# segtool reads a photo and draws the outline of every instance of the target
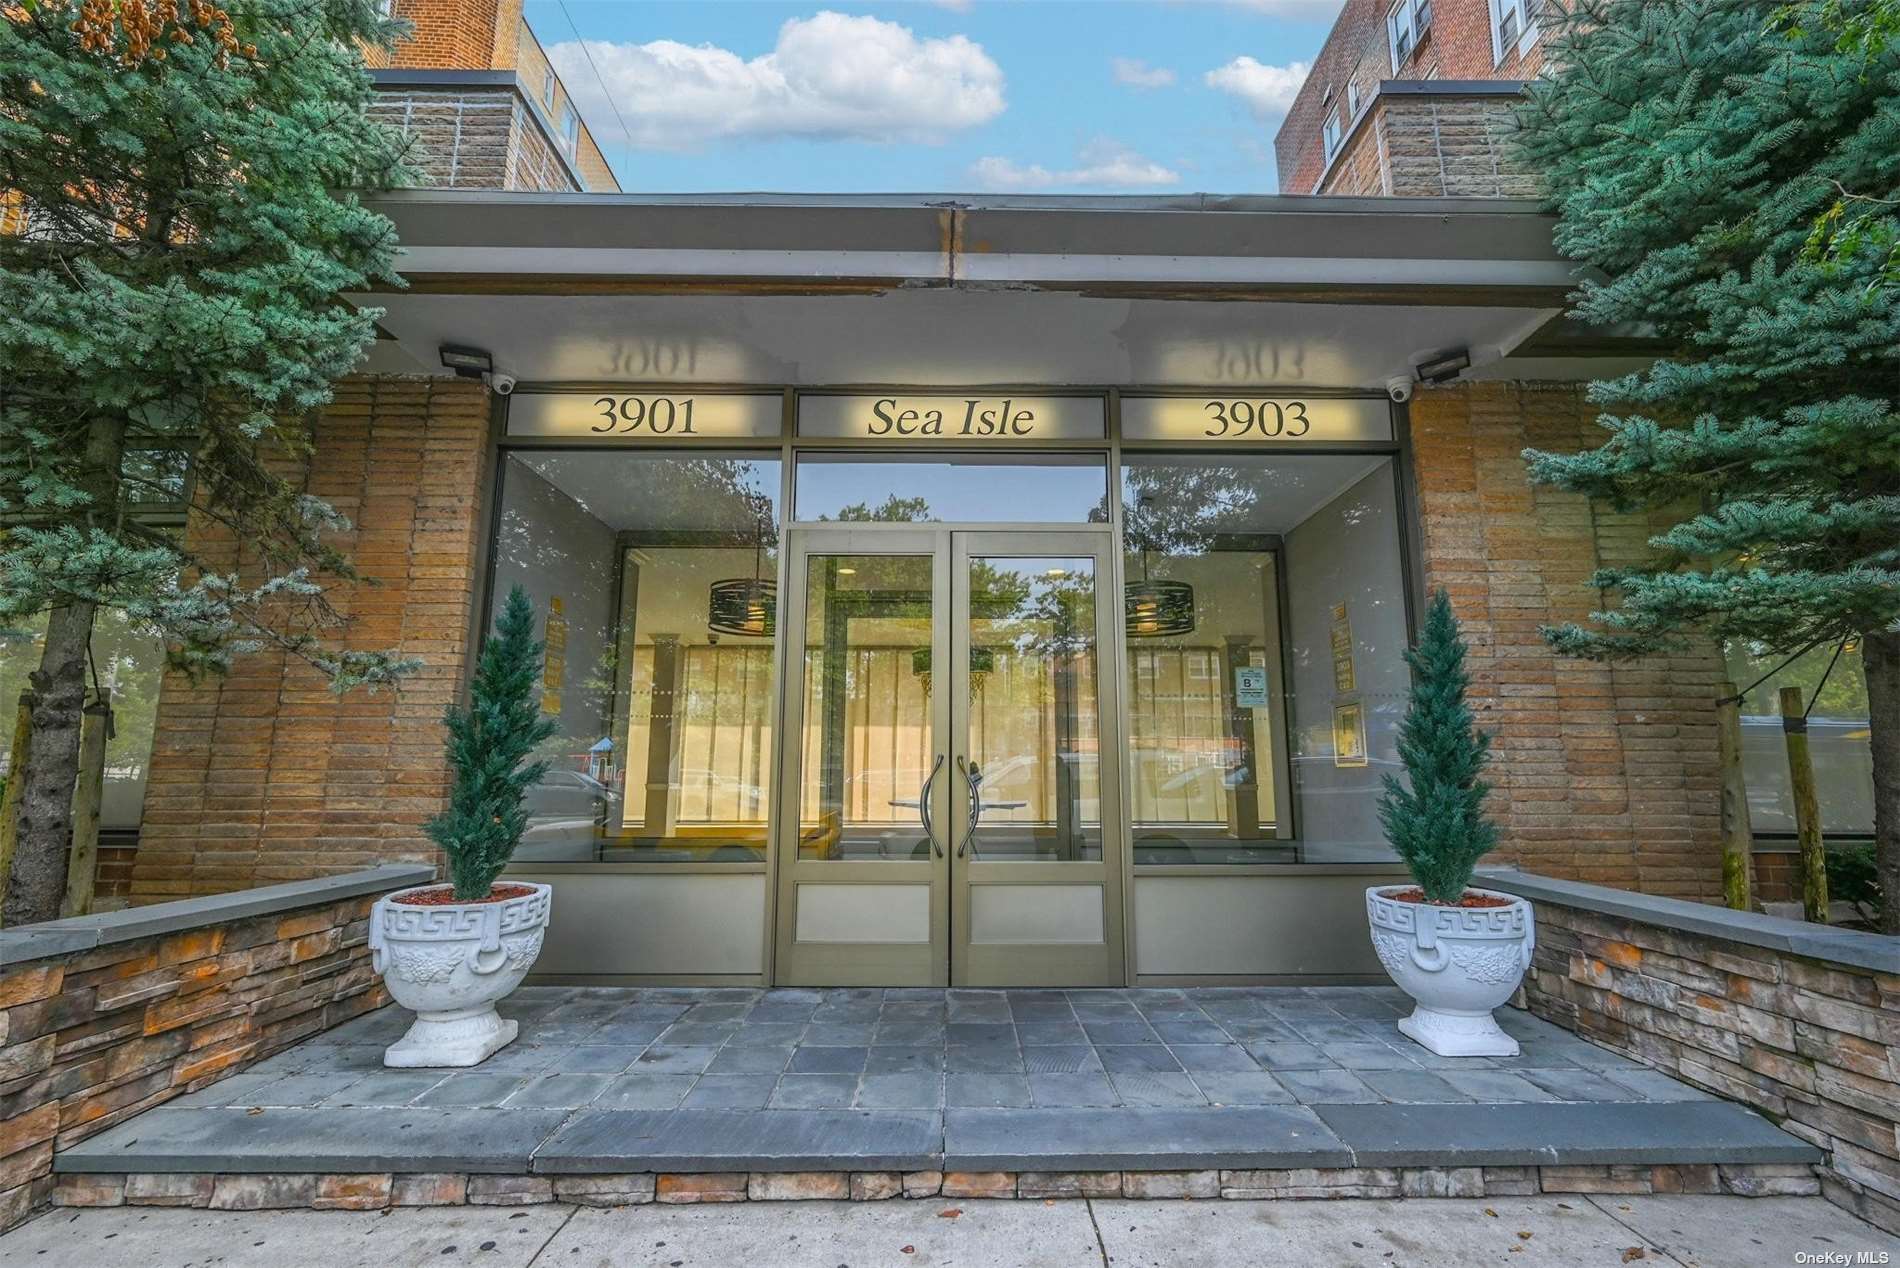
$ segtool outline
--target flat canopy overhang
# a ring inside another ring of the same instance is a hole
[[[1442,351],[1467,348],[1483,374],[1556,318],[1577,271],[1551,247],[1551,219],[1526,201],[1458,199],[1015,197],[822,195],[606,195],[402,190],[369,201],[397,224],[407,287],[354,297],[385,312],[372,370],[437,373],[440,344],[472,344],[493,354],[497,368],[530,382],[646,381],[676,383],[1204,386],[1226,384],[1375,389]]]

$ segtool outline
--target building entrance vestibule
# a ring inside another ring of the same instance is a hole
[[[776,979],[786,984],[1030,986],[1118,984],[1122,981],[1120,779],[1114,636],[1113,539],[1106,529],[1063,530],[841,525],[796,527],[788,534],[784,625],[789,637],[781,781]]]

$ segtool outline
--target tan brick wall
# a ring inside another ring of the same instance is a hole
[[[1900,1011],[1900,977],[1539,900],[1535,906],[1538,942],[1520,1001],[1535,1013],[1643,1060],[1682,1080],[1761,1109],[1787,1130],[1826,1150],[1830,1159],[1821,1171],[1823,1192],[1832,1200],[1892,1233],[1900,1233]]]
[[[1587,582],[1598,565],[1638,559],[1654,526],[1645,516],[1615,514],[1578,496],[1530,487],[1522,449],[1577,450],[1601,440],[1579,388],[1566,385],[1484,384],[1419,392],[1410,406],[1426,584],[1448,588],[1472,644],[1471,666],[1481,724],[1497,731],[1493,775],[1503,858],[1548,875],[1707,901],[1720,901],[1716,747],[1712,703],[1726,672],[1714,649],[1613,666],[1557,657],[1545,645],[1539,626],[1588,616],[1602,598]]]
[[[0,1231],[19,1223],[50,1193],[53,1154],[157,1104],[215,1082],[228,1074],[387,1001],[381,981],[371,968],[366,936],[373,896],[361,896],[28,961],[0,972]]]
[[[391,860],[434,860],[434,849],[419,827],[442,804],[447,782],[440,717],[460,688],[478,569],[477,525],[489,413],[486,389],[466,380],[353,379],[345,382],[316,425],[316,454],[303,476],[303,486],[350,517],[354,529],[337,542],[378,585],[341,593],[336,602],[349,622],[344,638],[353,646],[396,649],[426,659],[423,669],[396,691],[333,693],[317,673],[276,653],[241,658],[231,676],[194,685],[178,675],[167,679],[159,707],[140,845],[132,865],[133,902],[219,892],[343,871]],[[194,523],[198,543],[228,568],[245,564],[239,552]]]

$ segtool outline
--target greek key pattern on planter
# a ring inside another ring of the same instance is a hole
[[[393,958],[399,972],[415,981],[445,981],[461,961],[475,974],[485,976],[530,964],[538,953],[551,906],[551,891],[538,891],[502,902],[434,907],[405,906],[391,900],[401,895],[390,895],[379,901],[372,917],[369,939],[375,971],[384,972]]]
[[[1402,902],[1374,893],[1369,895],[1368,909],[1375,950],[1388,973],[1396,976],[1407,957],[1418,968],[1435,974],[1454,962],[1475,982],[1494,983],[1505,981],[1528,968],[1535,935],[1527,920],[1529,905],[1519,900],[1506,907],[1480,908],[1447,907]],[[1495,939],[1497,946],[1484,946]]]

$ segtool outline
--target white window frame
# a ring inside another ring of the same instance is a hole
[[[1343,131],[1338,109],[1335,107],[1327,113],[1322,125],[1322,145],[1324,158],[1330,161],[1339,151],[1343,142]]]
[[[1349,118],[1356,118],[1359,104],[1359,94],[1356,82],[1349,82],[1347,86],[1346,98],[1347,114]]]
[[[1532,0],[1489,0],[1494,65],[1500,65],[1514,48],[1520,54],[1527,53],[1537,40],[1540,30],[1535,16],[1539,5]],[[1515,18],[1517,32],[1507,44],[1503,34],[1506,18]]]
[[[544,106],[550,112],[554,109],[556,98],[556,92],[557,80],[551,66],[545,72],[542,94]]]
[[[571,100],[564,100],[561,120],[562,144],[570,155],[577,153],[580,122],[578,114]]]
[[[1429,28],[1429,15],[1425,22],[1420,21],[1420,13],[1431,14],[1431,0],[1396,0],[1387,13],[1388,46],[1393,70],[1395,74],[1415,55],[1424,35]],[[1403,27],[1404,50],[1401,54],[1401,26]]]

